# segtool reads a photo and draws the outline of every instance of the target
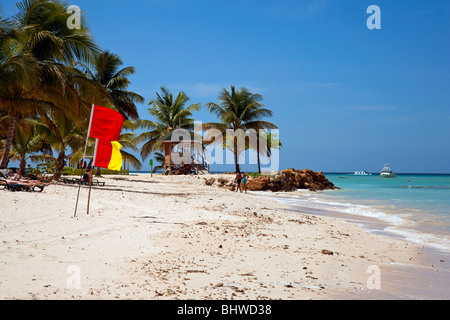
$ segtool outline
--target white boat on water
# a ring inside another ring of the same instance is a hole
[[[383,178],[395,178],[396,176],[395,172],[394,174],[393,172],[389,166],[389,164],[385,164],[381,172],[380,176]]]
[[[354,175],[361,175],[365,176],[372,175],[372,174],[365,170],[361,171],[356,171],[355,170]]]

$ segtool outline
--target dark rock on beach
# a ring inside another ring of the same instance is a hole
[[[317,191],[333,189],[340,189],[328,180],[322,172],[316,172],[309,169],[302,170],[290,169],[285,169],[278,173],[271,175],[266,175],[254,178],[248,181],[247,189],[251,191],[265,191],[269,190],[275,192],[290,192],[299,189],[307,189],[311,191]]]

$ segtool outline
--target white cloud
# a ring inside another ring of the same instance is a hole
[[[208,97],[217,95],[225,86],[224,86],[220,84],[212,84],[198,83],[193,85],[192,85],[191,89],[195,95],[202,97]]]

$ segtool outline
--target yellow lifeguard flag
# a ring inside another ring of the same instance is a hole
[[[122,168],[122,156],[120,151],[122,147],[119,142],[115,141],[110,141],[98,139],[98,144],[97,148],[96,159],[94,165],[101,168],[105,168],[118,171]]]

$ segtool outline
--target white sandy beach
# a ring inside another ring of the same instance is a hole
[[[99,179],[107,185],[92,188],[90,214],[86,216],[87,186],[81,189],[78,216],[73,218],[77,189],[76,185],[53,184],[41,192],[0,192],[2,206],[0,218],[0,299],[242,299],[377,299],[403,297],[398,290],[413,284],[403,270],[405,266],[418,266],[424,269],[435,261],[427,261],[422,248],[402,240],[368,233],[360,227],[340,219],[307,215],[291,211],[276,201],[253,194],[236,193],[214,186],[205,186],[203,177],[191,176],[132,175],[128,176],[106,176]],[[380,289],[368,289],[367,282],[373,274],[366,271],[374,266],[380,270]]]

